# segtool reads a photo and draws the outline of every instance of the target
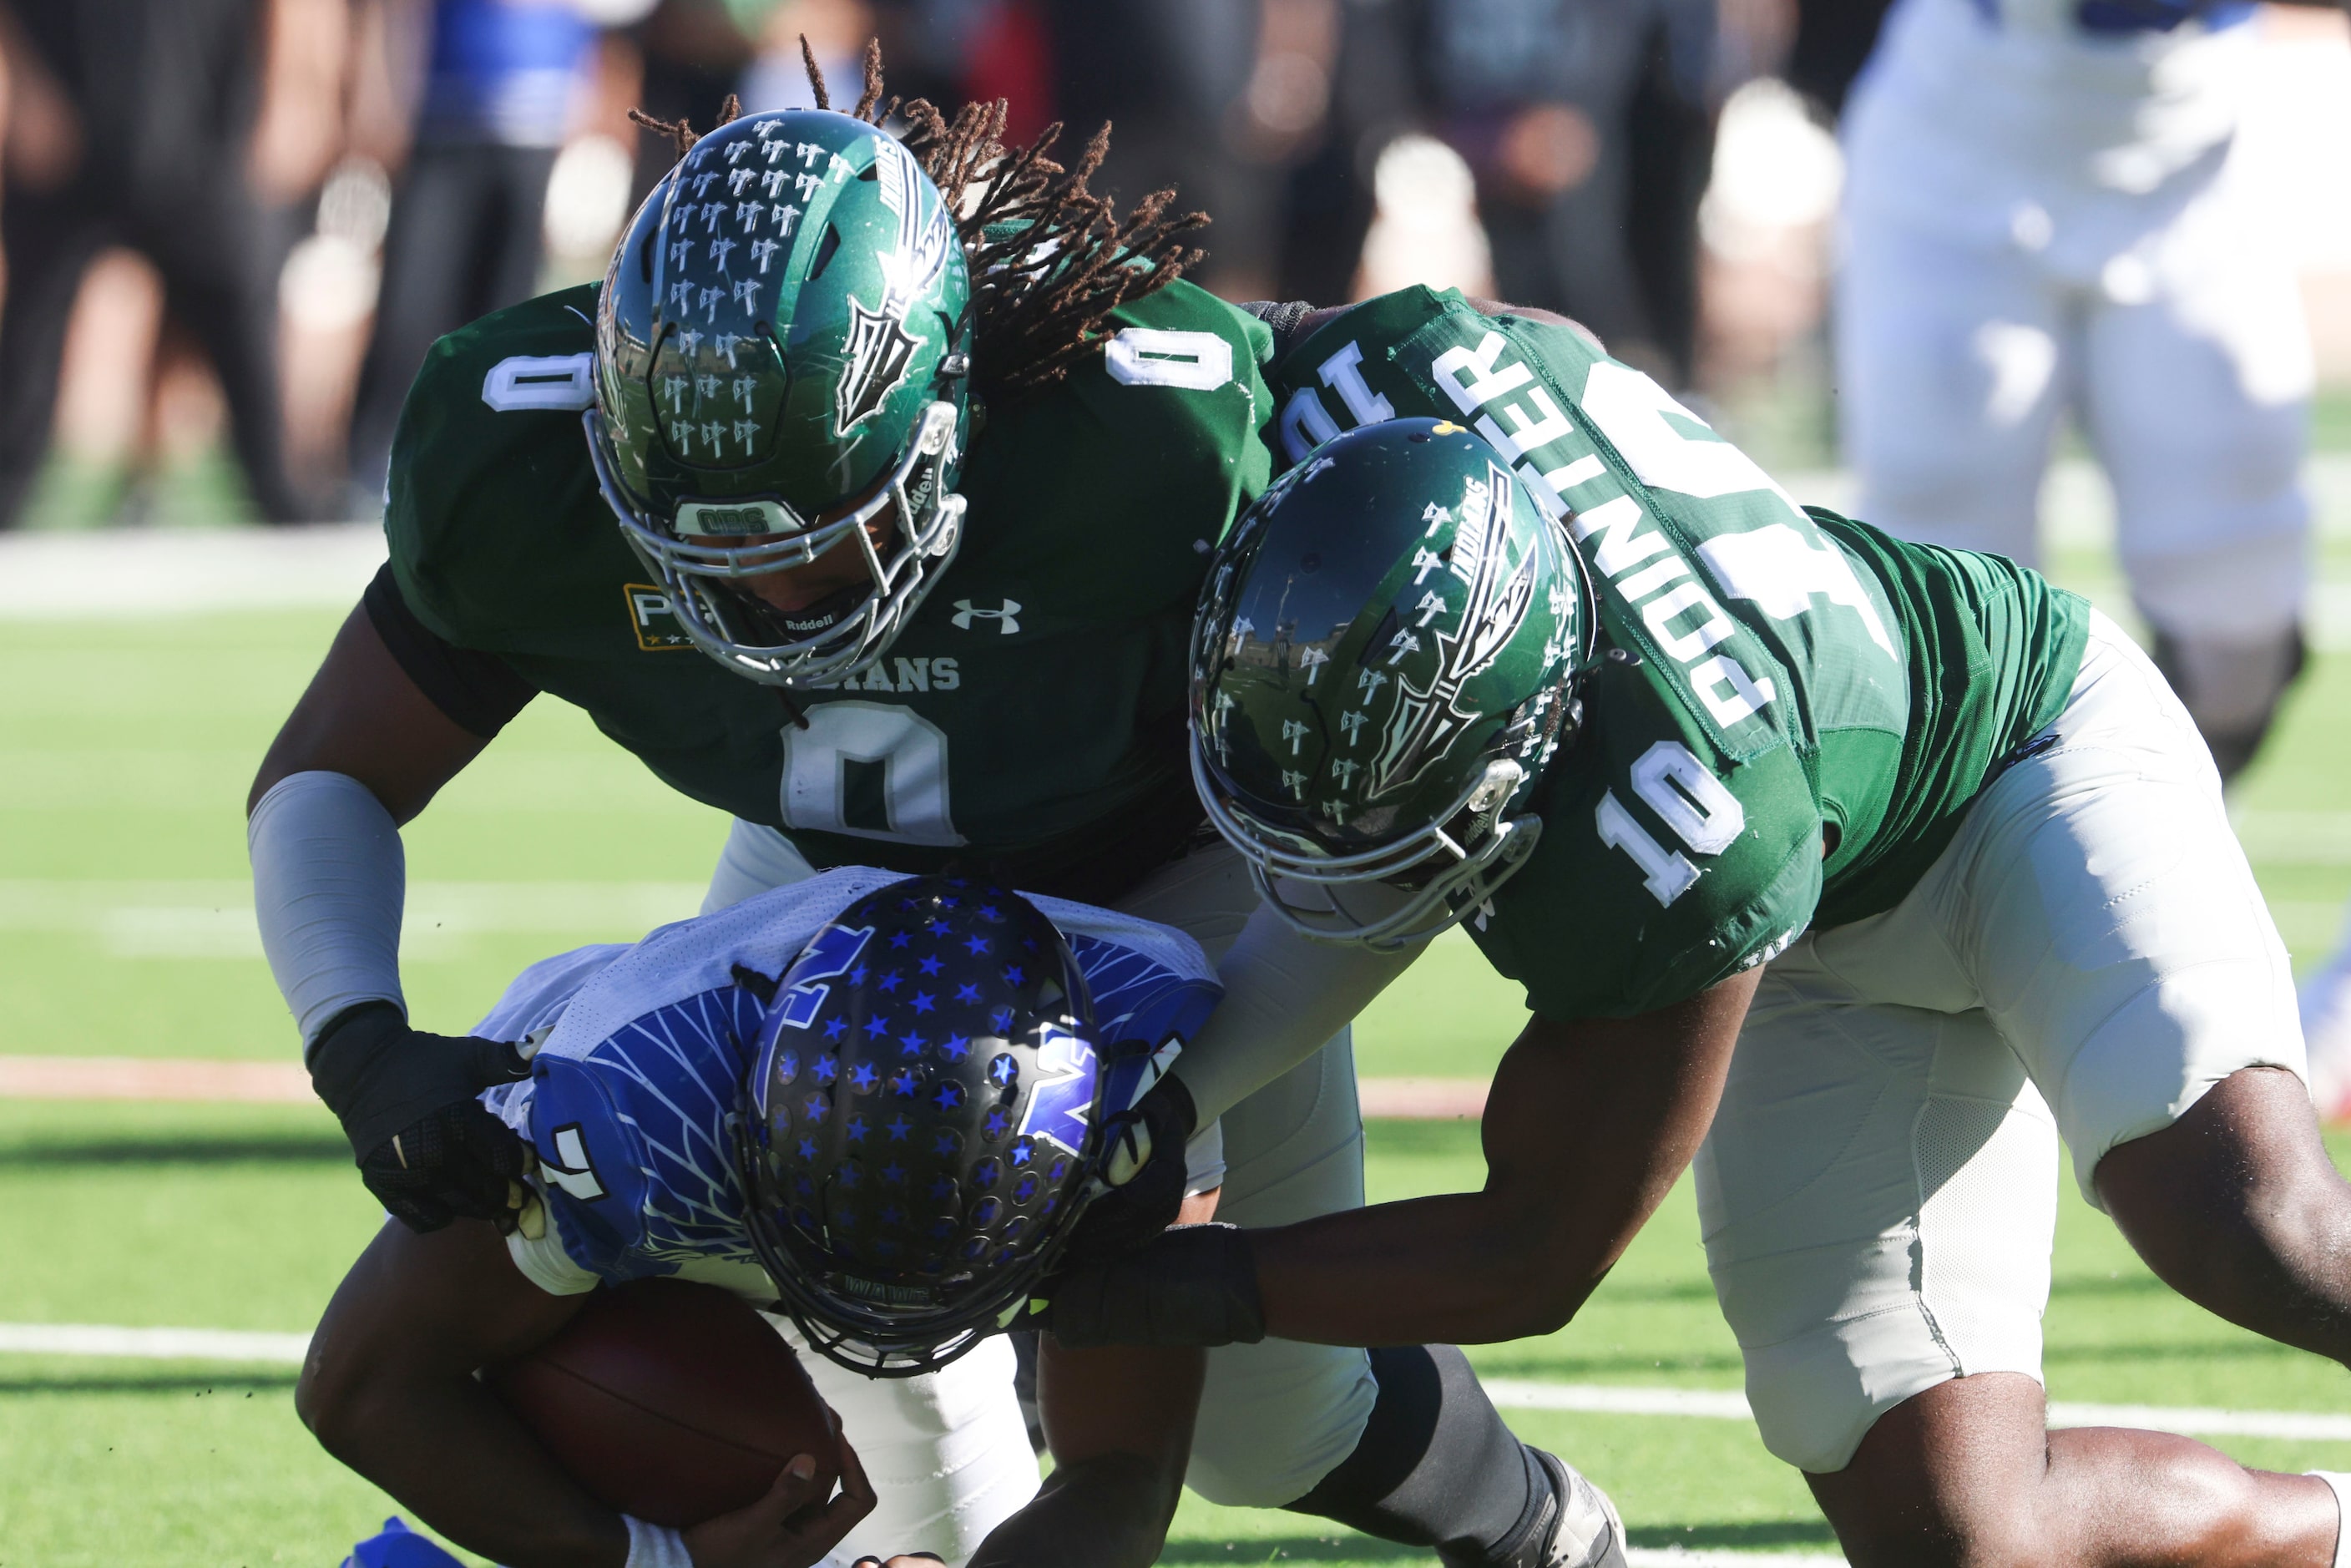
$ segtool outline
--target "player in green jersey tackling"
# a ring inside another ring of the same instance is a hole
[[[2148,661],[2086,603],[2001,559],[1903,544],[1861,524],[1803,508],[1656,386],[1558,318],[1488,316],[1418,289],[1295,324],[1270,377],[1294,466],[1244,517],[1214,568],[1195,638],[1195,773],[1217,828],[1250,860],[1270,906],[1302,932],[1379,947],[1461,924],[1535,1013],[1497,1073],[1485,1122],[1486,1188],[1267,1228],[1185,1228],[1125,1258],[1073,1267],[1041,1310],[1065,1343],[1217,1343],[1266,1333],[1347,1343],[1510,1340],[1568,1322],[1693,1155],[1710,1271],[1746,1360],[1748,1394],[1767,1446],[1802,1470],[1855,1563],[2343,1563],[2342,1476],[2257,1473],[2188,1438],[2126,1430],[2046,1431],[2039,1362],[2062,1139],[2080,1186],[2169,1284],[2220,1315],[2290,1343],[2351,1362],[2351,1192],[2325,1158],[2306,1094],[2286,957],[2226,820],[2210,755]]]
[[[1329,956],[1264,919],[1240,859],[1200,826],[1182,737],[1191,610],[1214,543],[1267,478],[1264,326],[1181,280],[1183,226],[1154,198],[1122,223],[1075,172],[998,142],[1001,106],[945,118],[912,105],[904,143],[877,128],[889,110],[872,77],[856,116],[801,110],[740,119],[694,142],[624,235],[604,282],[503,310],[441,341],[412,390],[395,445],[386,523],[392,555],[274,746],[255,783],[249,829],[262,936],[322,1098],[339,1113],[369,1186],[412,1228],[509,1222],[523,1151],[473,1096],[527,1070],[512,1044],[413,1028],[396,965],[403,875],[398,831],[540,691],[574,704],[672,787],[735,818],[706,908],[844,864],[933,873],[961,866],[1177,926],[1223,963],[1228,1003],[1185,1059],[1281,1060],[1255,1090],[1199,1118],[1177,1076],[1153,1092],[1123,1168],[1143,1173],[1095,1206],[1101,1244],[1146,1236],[1176,1213],[1186,1144],[1222,1138],[1222,1212],[1274,1224],[1361,1203],[1361,1137],[1345,1020],[1399,965],[1384,955]],[[1589,1482],[1510,1436],[1455,1350],[1270,1343],[1211,1354],[1186,1478],[1215,1500],[1317,1512],[1470,1564],[1562,1568],[1622,1562],[1621,1532]],[[923,1409],[929,1459],[875,1476],[874,1538],[958,1561],[1039,1485],[1011,1402],[1008,1346],[993,1338],[905,1399],[840,1404],[852,1437]],[[1071,1563],[1135,1562],[1155,1545],[1155,1502],[1070,1487],[1043,1501],[1099,1524],[1063,1531]]]

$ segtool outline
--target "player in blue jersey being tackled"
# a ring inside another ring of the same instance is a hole
[[[299,1409],[324,1444],[455,1542],[516,1568],[803,1568],[834,1554],[956,1553],[957,1516],[981,1507],[999,1518],[973,1563],[1145,1564],[1155,1558],[1180,1489],[1203,1363],[1197,1351],[1065,1353],[1045,1342],[1044,1412],[1059,1464],[1040,1492],[1019,1421],[974,1431],[939,1410],[931,1386],[902,1375],[952,1361],[995,1330],[1084,1221],[1090,1186],[1136,1172],[1133,1103],[1215,1006],[1219,990],[1198,947],[1176,933],[1109,912],[952,880],[846,868],[657,932],[638,946],[582,948],[533,966],[482,1023],[485,1034],[536,1041],[529,1079],[487,1092],[484,1102],[537,1151],[528,1205],[508,1235],[475,1219],[422,1235],[391,1221],[356,1265],[324,1320],[298,1392]],[[768,1499],[678,1532],[599,1506],[474,1375],[552,1338],[602,1286],[659,1276],[714,1283],[793,1321],[810,1373],[846,1420],[842,1490],[829,1500],[786,1474]],[[1196,1141],[1187,1187],[1206,1194],[1222,1178],[1214,1134]],[[856,1449],[884,1473],[918,1475],[879,1511]],[[931,1460],[943,1427],[959,1439],[946,1470]]]
[[[1201,949],[1178,931],[1113,912],[950,878],[841,868],[656,932],[637,946],[580,948],[527,969],[478,1028],[484,1036],[532,1041],[529,1079],[485,1092],[482,1102],[537,1153],[526,1204],[511,1230],[468,1219],[423,1234],[390,1221],[353,1269],[321,1323],[297,1400],[322,1443],[455,1541],[518,1568],[805,1568],[820,1561],[914,1552],[960,1563],[968,1516],[998,1520],[968,1560],[987,1568],[1141,1568],[1157,1556],[1184,1479],[1206,1358],[1192,1349],[1040,1351],[1042,1413],[1057,1469],[1040,1490],[1019,1420],[974,1426],[918,1377],[983,1346],[1072,1242],[1131,1221],[1092,1200],[1140,1181],[1175,1183],[1186,1218],[1211,1214],[1225,1169],[1217,1127],[1155,1160],[1148,1123],[1133,1109],[1215,1009],[1221,990]],[[828,1500],[787,1474],[767,1500],[679,1532],[598,1505],[475,1377],[555,1336],[599,1287],[657,1276],[716,1284],[791,1319],[820,1393],[841,1414],[845,1483]],[[1461,1507],[1531,1469],[1571,1499],[1527,1518],[1505,1561],[1539,1568],[1588,1562],[1622,1568],[1621,1530],[1604,1497],[1561,1462],[1503,1434],[1458,1483]],[[858,1448],[900,1482],[877,1499],[857,1459]],[[1492,1560],[1484,1542],[1440,1542],[1447,1562]]]

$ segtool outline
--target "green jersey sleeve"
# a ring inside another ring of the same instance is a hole
[[[597,494],[580,422],[588,400],[594,288],[564,291],[494,315],[436,344],[411,394],[397,443],[387,525],[395,578],[419,622],[454,644],[497,653],[528,681],[587,711],[601,729],[687,796],[780,831],[818,867],[860,862],[914,872],[986,863],[1040,891],[1098,898],[1178,845],[1198,818],[1184,758],[1185,653],[1194,601],[1214,541],[1268,481],[1264,327],[1180,280],[1122,308],[1064,380],[976,417],[960,487],[968,503],[963,549],[882,661],[836,687],[805,691],[791,705],[694,651]]]

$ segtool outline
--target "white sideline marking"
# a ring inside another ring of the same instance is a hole
[[[93,620],[210,611],[350,607],[387,555],[384,534],[376,523],[351,523],[282,528],[127,528],[16,533],[0,539],[0,621]]]
[[[259,958],[262,955],[248,882],[236,881],[139,881],[0,880],[0,931],[83,932],[96,936],[110,956],[149,958]],[[450,956],[462,938],[486,934],[581,934],[627,940],[697,912],[705,886],[698,882],[580,882],[475,883],[423,881],[409,884],[402,930],[404,957]]]
[[[1773,1552],[1767,1550],[1686,1549],[1677,1547],[1656,1548],[1628,1546],[1625,1554],[1631,1568],[1847,1568],[1846,1561],[1841,1555]]]
[[[183,1328],[141,1328],[80,1324],[0,1323],[0,1352],[59,1355],[300,1364],[310,1339],[308,1334]]]
[[[2049,1404],[2047,1423],[2053,1427],[2114,1426],[2143,1427],[2189,1435],[2224,1435],[2351,1443],[2351,1416],[2283,1411],[2238,1410],[2214,1407],[2097,1404],[2060,1400]],[[1484,1386],[1498,1407],[1543,1409],[1624,1415],[1752,1421],[1744,1396],[1737,1392],[1638,1386],[1553,1384],[1518,1380],[1485,1380]]]

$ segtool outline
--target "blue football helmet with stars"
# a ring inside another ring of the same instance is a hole
[[[1100,1164],[1105,1103],[1134,1074],[1102,1058],[1088,983],[1061,931],[1036,906],[1004,888],[941,875],[898,881],[852,904],[807,944],[775,991],[747,1084],[737,1149],[753,1249],[808,1343],[834,1362],[870,1375],[909,1376],[946,1364],[1011,1318],[1066,1245]]]

